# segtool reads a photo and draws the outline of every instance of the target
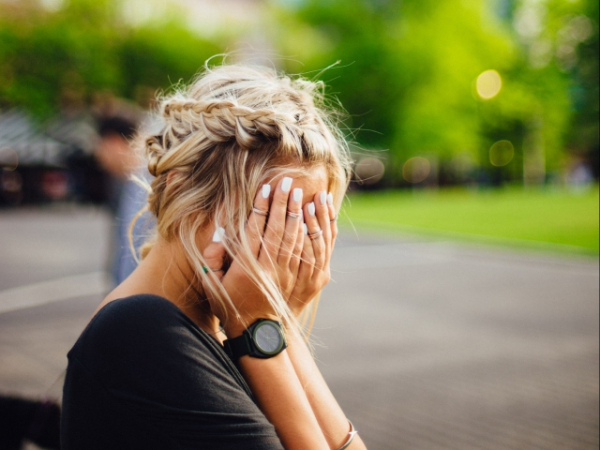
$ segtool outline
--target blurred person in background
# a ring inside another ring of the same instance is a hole
[[[224,66],[206,70],[189,88],[163,100],[161,110],[166,123],[161,133],[147,137],[142,143],[153,179],[147,205],[156,218],[156,236],[143,246],[141,263],[132,274],[107,296],[70,352],[64,388],[61,438],[63,449],[282,449],[362,449],[366,447],[332,395],[310,353],[301,319],[313,317],[319,293],[330,279],[330,260],[337,233],[336,217],[351,175],[347,146],[323,103],[321,84],[280,75],[270,69],[239,66]]]
[[[109,259],[109,272],[115,286],[127,278],[137,265],[137,259],[132,250],[140,246],[144,239],[144,234],[153,224],[144,220],[137,221],[131,235],[133,240],[130,244],[129,227],[137,213],[145,207],[148,192],[133,178],[147,179],[146,172],[139,167],[140,160],[131,147],[131,142],[137,131],[139,121],[136,116],[117,113],[98,117],[98,129],[99,139],[94,151],[95,158],[108,175],[106,182],[107,194],[107,204],[115,220],[112,232],[111,247]]]

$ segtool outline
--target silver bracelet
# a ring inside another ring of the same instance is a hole
[[[350,420],[348,420],[350,427],[349,435],[347,440],[346,441],[338,450],[343,450],[348,448],[352,442],[355,436],[358,432],[355,428],[353,424]]]

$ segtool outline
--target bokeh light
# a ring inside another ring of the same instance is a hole
[[[15,150],[9,147],[2,147],[0,150],[0,168],[11,171],[15,170],[17,168],[19,159],[17,154]]]
[[[404,179],[410,183],[414,184],[419,183],[425,180],[429,175],[431,171],[431,164],[429,160],[423,157],[413,157],[405,162],[403,167],[402,172]]]
[[[382,179],[385,172],[385,167],[382,161],[373,157],[365,157],[358,162],[355,168],[355,174],[357,179],[364,185],[373,185]]]
[[[506,140],[502,140],[493,144],[489,152],[489,156],[491,164],[495,166],[500,167],[505,166],[511,162],[514,156],[515,151],[512,142]]]
[[[476,86],[478,95],[482,98],[487,100],[496,97],[502,89],[502,79],[500,75],[497,71],[493,70],[488,70],[479,75],[477,79]]]

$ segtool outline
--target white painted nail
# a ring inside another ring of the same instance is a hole
[[[306,224],[304,223],[302,224],[304,235],[308,235],[308,228]]]
[[[281,188],[284,193],[286,193],[290,191],[293,180],[289,177],[285,177],[282,182]]]
[[[329,193],[327,196],[327,202],[329,206],[333,207],[333,197],[332,193]]]
[[[265,198],[265,199],[269,197],[271,190],[271,186],[268,184],[266,184],[262,186],[262,190],[261,193],[263,198]]]
[[[311,202],[308,206],[308,211],[311,216],[314,216],[316,211],[316,208],[314,202]]]
[[[293,198],[294,202],[299,202],[302,200],[303,196],[303,190],[300,188],[296,188],[293,192]]]
[[[214,243],[215,242],[220,242],[222,241],[225,234],[225,229],[221,227],[218,227],[215,231],[215,232],[212,239]]]
[[[326,192],[321,192],[320,195],[320,201],[321,205],[325,205],[326,204],[327,194]]]

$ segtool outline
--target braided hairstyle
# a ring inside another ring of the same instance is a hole
[[[289,311],[276,286],[263,275],[251,255],[244,231],[245,222],[252,208],[253,200],[259,188],[285,171],[302,174],[316,165],[324,165],[329,176],[329,187],[339,208],[349,180],[350,161],[346,144],[335,122],[337,115],[325,108],[322,83],[290,78],[267,68],[236,65],[226,65],[206,70],[186,89],[163,99],[159,109],[166,124],[160,135],[147,137],[143,146],[150,174],[154,176],[148,200],[148,208],[156,217],[157,235],[166,240],[180,239],[189,260],[205,283],[211,285],[212,280],[202,270],[204,259],[195,244],[196,235],[206,227],[225,226],[226,232],[225,247],[239,259],[247,272],[265,292],[275,310],[283,320],[289,317]],[[151,240],[142,249],[142,258],[147,254],[152,245]],[[230,301],[223,290],[218,296],[221,301]]]

